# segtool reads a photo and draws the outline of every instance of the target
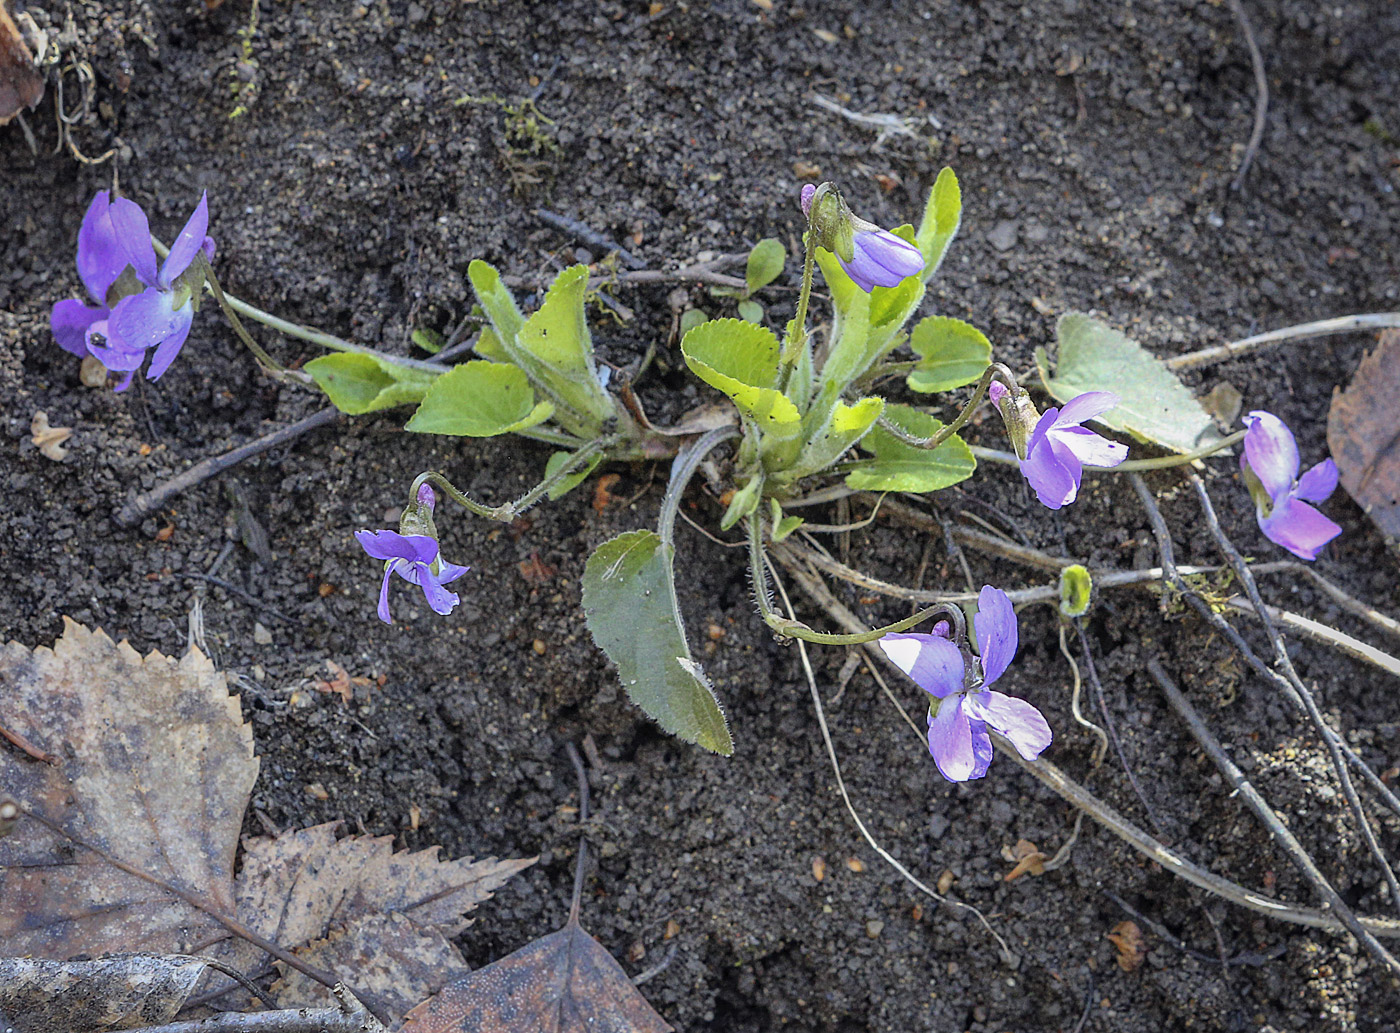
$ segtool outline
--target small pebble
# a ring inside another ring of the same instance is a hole
[[[1016,245],[1018,236],[1018,224],[1011,220],[1006,220],[996,224],[987,234],[987,239],[994,249],[1001,252],[1008,251]]]
[[[253,639],[256,644],[264,646],[272,644],[273,638],[269,630],[260,622],[255,622],[253,630]]]
[[[866,922],[865,930],[867,937],[871,939],[875,939],[879,937],[884,927],[884,921],[873,919]]]

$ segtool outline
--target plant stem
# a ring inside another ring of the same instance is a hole
[[[1227,360],[1276,344],[1294,340],[1353,332],[1400,327],[1400,312],[1349,315],[1302,324],[1267,332],[1225,344],[1178,356],[1165,360],[1165,366],[1174,370],[1195,368]]]
[[[414,480],[410,489],[410,498],[416,499],[419,488],[427,482],[438,487],[459,505],[476,515],[500,522],[509,522],[513,520],[594,456],[607,450],[619,440],[619,435],[610,435],[588,442],[571,454],[560,467],[515,501],[495,507],[489,507],[477,502],[458,489],[444,474],[434,471],[421,472]]]
[[[1114,467],[1083,466],[1084,473],[1132,473],[1142,471],[1168,468],[1186,465],[1224,450],[1241,441],[1247,431],[1238,431],[1208,446],[1186,453],[1139,460],[1128,460]],[[1012,453],[973,445],[969,447],[977,459],[1012,465],[1019,465],[1020,460]]]
[[[786,342],[781,355],[782,364],[789,367],[796,361],[806,343],[806,325],[810,297],[813,285],[815,260],[814,249],[809,240],[810,234],[804,234],[804,258],[802,283],[796,313],[793,322],[793,331]]]
[[[673,462],[666,491],[658,518],[658,533],[664,545],[672,545],[674,538],[674,523],[684,491],[700,462],[721,443],[742,433],[736,426],[713,428],[679,450]]]
[[[881,427],[907,445],[925,449],[934,449],[943,443],[969,422],[973,413],[984,397],[991,381],[998,378],[1014,393],[1018,388],[1017,382],[1008,367],[999,363],[989,365],[977,382],[973,395],[954,420],[930,437],[922,438],[909,433],[882,416],[878,422]]]

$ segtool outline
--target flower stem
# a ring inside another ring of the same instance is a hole
[[[416,477],[410,489],[410,498],[416,499],[420,487],[428,482],[439,488],[459,505],[476,515],[495,521],[510,522],[596,455],[605,451],[620,440],[618,435],[610,435],[588,442],[571,454],[560,467],[515,501],[495,507],[489,507],[477,502],[458,489],[443,473],[427,470]]]
[[[781,354],[781,363],[790,367],[797,359],[806,343],[806,324],[810,297],[813,285],[815,260],[814,249],[810,242],[810,234],[805,234],[804,239],[804,259],[802,284],[792,328]]]
[[[762,543],[762,518],[757,508],[749,515],[749,558],[755,598],[762,618],[769,627],[782,636],[826,645],[854,645],[875,641],[886,634],[904,631],[940,613],[949,617],[957,628],[965,627],[965,618],[957,607],[947,603],[939,603],[921,610],[909,617],[886,626],[855,634],[835,634],[818,632],[800,621],[782,616],[773,608],[769,595],[765,556]]]
[[[1188,453],[1138,460],[1128,460],[1115,467],[1101,468],[1109,472],[1131,472],[1167,468],[1189,464],[1197,460],[1221,451],[1243,440],[1247,431],[1242,430],[1230,435],[1213,444]]]
[[[658,520],[658,533],[664,545],[672,545],[674,536],[674,524],[682,495],[700,462],[719,444],[741,433],[737,427],[729,426],[712,429],[686,445],[679,451],[674,459]]]
[[[912,435],[883,416],[878,421],[882,428],[907,445],[925,449],[934,449],[946,441],[970,421],[973,413],[984,397],[992,380],[999,380],[1013,392],[1019,389],[1016,379],[1008,367],[997,362],[988,366],[977,383],[971,398],[952,422],[927,438]]]

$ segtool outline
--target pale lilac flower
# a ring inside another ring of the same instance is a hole
[[[195,289],[181,279],[201,251],[212,258],[214,243],[207,235],[208,221],[207,194],[202,196],[197,208],[177,238],[164,262],[158,265],[145,213],[132,201],[122,198],[112,201],[104,190],[98,194],[87,211],[79,234],[78,269],[85,286],[100,306],[94,309],[72,300],[57,303],[51,317],[51,326],[61,346],[75,355],[94,355],[107,369],[127,374],[116,389],[124,391],[151,348],[155,349],[145,376],[157,380],[175,359],[188,336],[193,317]],[[108,308],[109,293],[128,266],[143,291],[128,290]]]
[[[1043,716],[1028,702],[987,688],[1003,674],[1016,653],[1018,637],[1015,612],[1005,592],[985,585],[979,595],[975,634],[981,656],[969,666],[964,651],[947,637],[946,625],[935,626],[933,634],[886,634],[878,642],[892,661],[935,699],[928,721],[928,746],[942,776],[957,782],[984,777],[993,755],[988,728],[1007,738],[1024,759],[1033,760],[1051,744],[1053,734]]]
[[[1027,442],[1024,457],[1019,460],[1020,470],[1043,504],[1054,511],[1075,501],[1081,482],[1083,465],[1112,468],[1125,460],[1128,453],[1128,446],[1107,439],[1080,425],[1119,405],[1120,398],[1112,393],[1099,391],[1080,394],[1066,403],[1062,409],[1051,408],[1041,415]],[[998,400],[993,391],[993,402]]]
[[[1307,503],[1325,501],[1336,488],[1339,475],[1335,462],[1329,457],[1299,476],[1300,457],[1294,435],[1279,418],[1265,411],[1251,411],[1241,420],[1247,427],[1240,463],[1255,502],[1257,521],[1265,536],[1302,559],[1312,561],[1324,545],[1340,534],[1342,528]]]
[[[428,603],[439,615],[449,615],[460,601],[457,595],[443,587],[465,574],[471,568],[442,561],[439,555],[439,544],[433,536],[420,534],[402,534],[389,530],[369,531],[356,531],[355,538],[370,557],[386,560],[377,611],[380,620],[387,624],[393,624],[388,602],[390,576],[394,574],[421,588]]]
[[[924,268],[924,256],[917,246],[860,218],[850,215],[853,256],[849,262],[840,255],[836,256],[844,271],[861,290],[868,293],[876,286],[894,287],[908,277],[922,272]],[[818,188],[810,184],[802,187],[801,204],[804,214],[809,214],[812,200]]]

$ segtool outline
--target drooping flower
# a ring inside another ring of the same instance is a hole
[[[809,183],[802,188],[800,204],[817,232],[815,243],[831,250],[846,273],[861,290],[868,293],[876,286],[893,287],[908,277],[923,272],[924,256],[917,246],[852,214],[835,190],[823,191],[817,215],[813,216],[812,207],[819,188]]]
[[[894,663],[934,698],[928,721],[928,746],[942,776],[957,782],[984,777],[993,755],[988,728],[1007,738],[1022,757],[1032,761],[1052,743],[1052,733],[1043,716],[1030,703],[988,688],[1005,672],[1016,651],[1018,638],[1015,611],[1006,593],[986,585],[980,591],[974,628],[981,660],[973,658],[949,638],[945,625],[936,626],[933,634],[885,634],[878,643]]]
[[[1112,468],[1127,459],[1128,446],[1109,440],[1082,426],[1085,421],[1095,418],[1119,404],[1120,399],[1110,392],[1085,392],[1073,398],[1061,408],[1050,408],[1040,415],[1023,447],[1016,441],[1020,470],[1043,504],[1054,511],[1075,501],[1081,482],[1083,465]],[[1002,385],[994,381],[989,387],[989,395],[1005,415],[1007,408],[1000,403],[1010,392]]]
[[[93,309],[73,299],[56,304],[50,322],[60,346],[76,355],[94,355],[107,369],[127,374],[116,389],[124,391],[151,348],[155,349],[145,376],[157,380],[175,359],[188,336],[201,279],[198,275],[185,276],[201,251],[212,258],[215,243],[207,236],[208,220],[207,193],[202,198],[163,262],[158,265],[145,213],[135,202],[122,198],[111,201],[105,191],[99,193],[87,211],[79,234],[78,265],[80,276],[98,307]]]
[[[358,530],[354,536],[368,555],[385,561],[377,612],[380,620],[387,624],[393,623],[388,604],[389,583],[393,573],[421,588],[429,605],[439,615],[449,615],[460,601],[458,596],[443,587],[468,572],[469,567],[450,563],[441,559],[433,515],[436,497],[428,483],[419,487],[413,504],[406,507],[400,522],[400,532]]]
[[[1251,411],[1241,420],[1247,427],[1240,464],[1255,503],[1258,524],[1265,536],[1302,559],[1312,562],[1324,545],[1340,534],[1342,528],[1307,503],[1325,501],[1336,488],[1339,475],[1335,462],[1329,457],[1299,476],[1301,462],[1294,435],[1282,420],[1267,411]]]

